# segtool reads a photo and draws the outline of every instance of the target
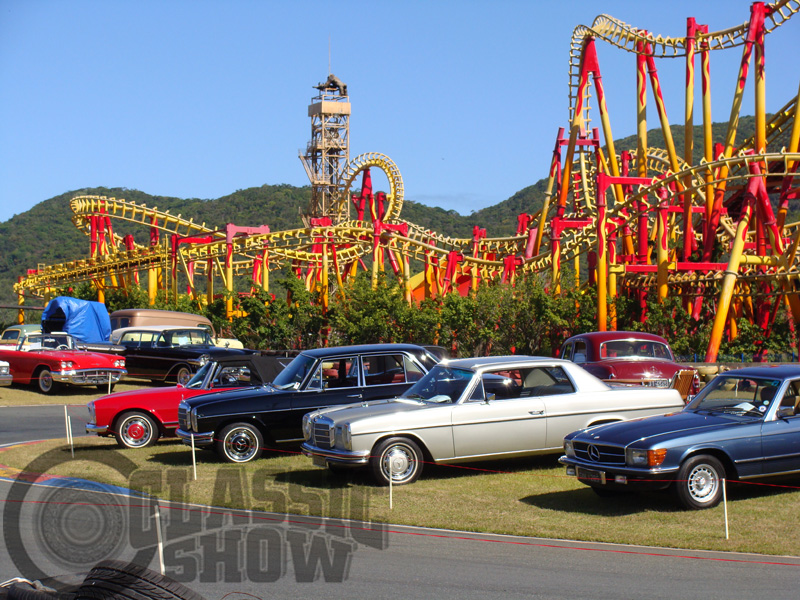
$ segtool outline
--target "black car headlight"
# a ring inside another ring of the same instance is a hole
[[[570,440],[565,440],[564,443],[564,451],[566,456],[573,457],[575,456],[574,447],[574,443]]]
[[[341,444],[342,447],[347,450],[352,450],[352,437],[350,425],[349,423],[345,423],[345,424],[341,426],[337,426],[336,430],[337,436],[337,442]]]
[[[192,408],[189,412],[189,420],[190,426],[192,431],[199,432],[198,426],[197,415],[197,408]]]
[[[644,449],[628,448],[626,451],[626,464],[630,466],[651,468],[660,466],[664,461],[666,457],[667,450],[663,448],[646,450]]]
[[[305,441],[309,441],[311,437],[311,433],[313,424],[309,414],[305,414],[302,419],[302,433]]]

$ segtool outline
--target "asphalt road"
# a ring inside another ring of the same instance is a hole
[[[259,598],[393,599],[634,598],[796,598],[800,558],[689,551],[454,532],[263,513],[253,513],[167,503],[159,504],[159,531],[155,526],[155,503],[148,498],[132,498],[125,492],[90,483],[48,480],[35,483],[0,480],[0,517],[4,536],[0,548],[0,582],[19,575],[32,579],[49,578],[52,584],[72,583],[102,558],[130,560],[159,570],[159,538],[167,573],[210,600],[250,595]],[[64,437],[63,406],[0,408],[0,444],[52,437]],[[69,407],[75,436],[82,434],[84,406]]]
[[[60,438],[66,438],[66,429],[63,405],[42,405],[40,406],[0,407],[0,446],[26,441]],[[85,404],[67,406],[67,414],[71,417],[73,437],[86,435],[85,430],[85,425],[89,417]]]

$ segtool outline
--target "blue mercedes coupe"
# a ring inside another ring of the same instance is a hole
[[[599,496],[609,496],[625,491],[670,488],[686,509],[702,509],[716,506],[722,498],[722,479],[743,480],[800,472],[800,366],[763,366],[730,371],[717,376],[679,412],[593,427],[571,433],[564,440],[565,455],[558,460],[567,467],[567,474],[590,486]]]

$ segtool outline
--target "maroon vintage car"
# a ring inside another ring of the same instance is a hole
[[[647,333],[624,331],[608,331],[579,334],[566,340],[562,346],[559,354],[561,358],[571,360],[605,382],[639,384],[657,387],[670,387],[673,383],[677,373],[694,370],[689,366],[677,364],[667,341],[662,337]],[[695,380],[694,374],[688,373],[688,379]]]
[[[87,403],[91,421],[86,426],[86,432],[104,436],[114,436],[121,448],[139,448],[152,445],[161,437],[172,437],[178,425],[178,406],[181,401],[201,394],[261,385],[271,382],[274,378],[293,358],[280,356],[255,354],[223,357],[205,364],[188,382],[185,387],[180,385],[164,388],[151,388],[115,393]]]
[[[78,350],[74,336],[64,333],[48,333],[24,335],[15,348],[6,347],[0,348],[0,360],[8,361],[14,383],[36,384],[41,392],[47,394],[57,391],[62,384],[67,384],[83,386],[94,385],[102,389],[119,381],[126,373],[124,358],[116,355]]]

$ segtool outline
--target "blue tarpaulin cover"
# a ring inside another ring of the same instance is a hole
[[[43,332],[62,331],[69,333],[79,340],[90,343],[101,342],[108,342],[111,334],[111,325],[108,311],[103,303],[78,299],[70,297],[55,297],[48,303],[42,315],[42,326]]]

